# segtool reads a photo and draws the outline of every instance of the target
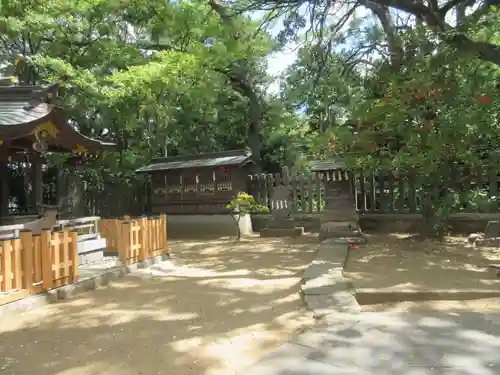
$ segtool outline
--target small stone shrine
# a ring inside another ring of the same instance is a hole
[[[304,232],[304,228],[295,226],[295,219],[291,217],[292,207],[290,196],[290,191],[285,186],[279,185],[273,189],[270,205],[271,211],[271,216],[267,223],[267,227],[260,231],[260,237],[292,237],[301,236]]]
[[[312,171],[320,174],[325,188],[325,207],[321,219],[321,224],[319,238],[321,240],[328,238],[337,238],[343,242],[362,243],[366,242],[359,227],[359,218],[355,208],[352,193],[351,181],[343,163],[331,160],[313,162]]]

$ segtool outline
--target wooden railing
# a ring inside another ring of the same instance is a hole
[[[117,253],[121,261],[126,264],[129,264],[148,259],[168,252],[166,226],[166,215],[162,215],[151,217],[143,217],[132,219],[127,216],[122,219],[104,219],[99,221],[99,232],[101,236],[105,238],[107,243],[106,252]]]
[[[19,231],[19,237],[0,240],[0,304],[7,303],[24,297],[31,294],[36,294],[57,287],[72,283],[78,280],[78,231],[60,231],[42,230],[40,234],[35,235],[28,231]]]
[[[63,229],[68,227],[72,228],[78,232],[78,238],[79,242],[94,239],[99,238],[98,223],[101,218],[98,216],[91,216],[89,217],[84,217],[72,219],[62,220],[58,220],[55,225],[55,228]]]
[[[95,216],[85,217],[61,220],[56,221],[52,229],[55,230],[62,230],[66,228],[76,229],[78,233],[78,241],[83,241],[98,238],[99,235],[97,222],[98,223],[101,217]],[[19,237],[19,232],[25,229],[25,223],[17,224],[2,226],[0,226],[0,239],[10,239]]]
[[[99,217],[91,217],[68,220],[61,220],[56,223],[58,230],[43,229],[40,234],[34,234],[30,231],[23,230],[22,224],[0,227],[0,231],[5,237],[0,240],[0,305],[23,298],[29,295],[38,293],[75,282],[79,279],[78,263],[79,247],[86,243],[90,244],[101,236],[107,239],[107,252],[116,252],[123,264],[130,264],[145,260],[168,252],[166,228],[166,215],[162,215],[154,217],[143,217],[135,219],[128,217],[121,219],[105,219],[97,221]]]

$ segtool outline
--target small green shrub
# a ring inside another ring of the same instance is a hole
[[[253,196],[247,193],[243,192],[239,192],[234,199],[229,202],[226,206],[230,211],[232,217],[235,222],[237,229],[237,237],[238,241],[241,237],[241,234],[239,226],[239,222],[242,216],[253,213],[268,213],[269,211],[268,207],[260,204],[257,204]]]

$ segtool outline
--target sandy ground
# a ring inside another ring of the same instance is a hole
[[[467,300],[463,301],[449,300],[423,301],[409,301],[394,303],[386,303],[366,305],[362,305],[362,311],[375,312],[399,312],[403,311],[414,312],[427,312],[431,311],[452,312],[458,313],[461,312],[471,312],[496,313],[500,312],[500,298],[481,298],[483,299]]]
[[[15,318],[0,320],[0,373],[12,375],[193,375],[225,375],[234,374],[257,360],[288,339],[296,331],[310,326],[313,322],[311,314],[304,309],[298,294],[298,285],[305,267],[312,261],[318,242],[313,236],[299,239],[247,239],[238,243],[233,240],[201,242],[169,242],[175,259],[125,277],[105,288],[83,294],[72,300],[54,304],[27,312]]]
[[[419,241],[408,239],[409,235],[394,233],[387,235],[369,235],[368,244],[349,251],[344,276],[350,280],[357,291],[402,292],[411,291],[422,292],[442,290],[479,291],[500,291],[500,279],[489,269],[488,265],[500,262],[500,248],[472,248],[466,245],[466,237],[448,237],[441,243],[430,241]],[[362,306],[364,311],[426,311],[430,310],[449,311],[500,311],[500,298],[483,298],[464,301],[411,301],[396,303],[382,303]]]

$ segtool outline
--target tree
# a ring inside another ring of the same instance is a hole
[[[235,24],[224,22],[211,5],[203,1],[164,2],[156,0],[126,4],[96,0],[84,0],[75,3],[67,0],[50,0],[42,4],[38,1],[26,3],[17,1],[3,2],[0,14],[0,57],[5,75],[16,73],[21,84],[37,84],[64,80],[61,99],[74,126],[85,135],[117,142],[120,150],[119,154],[111,153],[81,171],[90,188],[98,191],[106,185],[133,185],[137,179],[133,171],[154,156],[196,153],[238,148],[250,145],[254,148],[256,157],[260,156],[262,119],[280,119],[264,113],[267,98],[261,93],[266,79],[264,58],[274,45],[266,32],[258,29],[258,24],[247,17],[240,16]],[[235,75],[252,83],[251,94],[236,84]],[[21,63],[16,67],[15,61],[19,56]],[[252,102],[250,94],[256,97],[257,101]]]
[[[415,176],[415,186],[420,192],[420,202],[426,225],[424,235],[441,235],[446,232],[448,215],[461,209],[471,198],[471,181],[482,180],[482,173],[491,173],[500,158],[500,133],[497,110],[500,91],[496,84],[500,70],[480,61],[472,62],[467,58],[456,59],[456,52],[453,48],[443,46],[433,54],[418,58],[412,66],[385,77],[382,95],[366,98],[364,102],[352,108],[354,117],[360,120],[360,126],[353,130],[346,123],[335,128],[326,136],[333,154],[341,154],[352,168],[384,171],[388,173],[411,174]],[[476,188],[480,190],[484,187],[479,182]]]
[[[468,54],[500,66],[500,47],[498,39],[498,4],[496,0],[488,0],[483,2],[478,0],[450,0],[443,2],[435,0],[424,1],[402,0],[364,0],[359,2],[341,1],[334,2],[323,0],[318,1],[298,0],[283,1],[265,0],[239,0],[233,2],[236,9],[240,12],[262,10],[269,12],[267,19],[274,20],[279,17],[285,17],[285,30],[283,34],[287,36],[294,35],[299,29],[306,29],[316,35],[315,43],[325,42],[331,46],[331,37],[335,35],[355,12],[356,8],[361,6],[372,10],[377,16],[386,30],[391,27],[390,23],[385,24],[383,19],[390,20],[389,9],[411,15],[417,23],[424,24],[430,28],[442,41],[455,48],[456,52]],[[496,30],[496,38],[493,34],[486,38],[480,38],[477,34],[477,27]],[[456,15],[454,24],[447,21],[453,11]],[[343,16],[331,17],[342,10],[346,10]]]

